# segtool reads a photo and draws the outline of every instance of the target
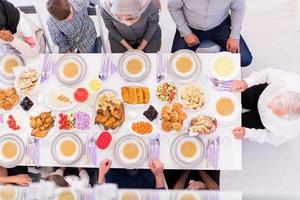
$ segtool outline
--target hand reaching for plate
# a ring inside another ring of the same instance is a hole
[[[232,84],[231,88],[232,90],[237,92],[241,92],[245,91],[248,87],[248,85],[246,81],[242,80],[235,80]]]
[[[242,140],[245,136],[246,134],[246,129],[243,127],[238,127],[236,128],[232,131],[236,139]]]

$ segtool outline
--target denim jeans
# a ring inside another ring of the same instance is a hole
[[[194,29],[190,27],[191,31],[199,38],[200,42],[206,40],[211,40],[213,41],[220,46],[221,46],[221,51],[226,51],[226,43],[230,36],[231,30],[230,25],[231,27],[231,21],[229,16],[228,18],[224,20],[221,24],[211,30],[205,31]],[[240,46],[241,62],[241,66],[244,67],[250,65],[252,61],[252,56],[250,51],[247,45],[242,36],[240,38]],[[179,31],[177,30],[173,41],[172,52],[173,53],[181,49],[189,49],[193,51],[197,49],[198,45],[192,46],[194,47],[189,47],[185,42],[183,37],[181,37]]]

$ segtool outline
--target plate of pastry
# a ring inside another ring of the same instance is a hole
[[[161,116],[160,114],[161,122],[161,128],[164,132],[168,133],[173,131],[178,132],[184,129],[184,123],[187,118],[187,115],[183,108],[182,104],[178,103],[173,103],[175,104],[168,104],[164,106],[161,110]]]
[[[116,143],[114,148],[115,156],[116,160],[120,163],[119,164],[127,168],[136,168],[144,164],[144,163],[147,159],[148,155],[148,150],[147,145],[142,139],[137,136],[132,135],[128,135],[119,139]]]
[[[212,61],[211,67],[210,68],[210,72],[213,77],[219,80],[224,81],[228,81],[233,80],[237,77],[240,72],[241,68],[238,64],[234,56],[236,56],[234,54],[227,52],[222,52],[217,54],[216,54]]]
[[[126,81],[133,82],[138,82],[144,80],[149,75],[151,68],[151,66],[150,68],[151,63],[147,55],[143,51],[137,50],[132,50],[123,54],[119,61],[119,65],[118,71],[119,69],[119,73]]]
[[[220,121],[225,122],[229,122],[234,120],[239,116],[240,116],[242,108],[241,109],[241,104],[238,98],[235,94],[228,92],[224,92],[226,91],[219,93],[213,98],[212,105],[213,111],[215,115],[219,122]]]
[[[186,84],[181,87],[180,91],[180,95],[179,100],[185,109],[191,110],[192,111],[196,111],[200,109],[206,104],[207,100],[204,90],[200,85],[193,83],[195,84]]]
[[[201,72],[202,65],[200,59],[196,53],[190,50],[180,50],[176,52],[175,52],[170,59],[169,66],[171,76],[177,81],[183,83],[187,83],[195,81],[199,76]]]
[[[65,165],[69,165],[74,164],[81,158],[83,151],[83,147],[81,139],[75,134],[73,133],[63,133],[61,134],[60,134],[53,140],[51,150],[53,158],[60,164]]]
[[[16,54],[8,54],[6,55],[5,55],[0,58],[0,74],[2,78],[3,81],[8,84],[14,84],[15,75],[14,72],[14,68],[22,66],[25,66],[25,63],[23,59],[20,55]]]
[[[13,87],[9,87],[7,88],[0,88],[0,108],[6,110],[4,111],[9,111],[11,110],[18,105],[20,98],[18,94],[17,93],[16,89]]]
[[[74,96],[74,89],[62,87],[61,88],[57,88],[52,90],[53,91],[48,92],[46,99],[45,97],[45,102],[47,106],[53,110],[62,111],[71,109],[77,105],[77,101],[75,101]]]
[[[135,85],[130,85],[132,86],[123,86],[121,89],[121,93],[122,99],[125,105],[132,106],[145,106],[145,105],[150,103],[151,102],[151,98],[150,91],[148,87]]]
[[[189,125],[189,135],[194,136],[198,135],[203,136],[212,134],[217,128],[217,120],[214,118],[207,115],[201,114],[196,117],[192,118]]]
[[[87,65],[85,61],[81,56],[73,54],[68,54],[63,56],[58,60],[56,65],[55,72],[57,78],[62,84],[67,85],[73,85],[77,84],[82,81],[86,74],[87,70]]]
[[[116,131],[116,129],[122,125],[125,119],[125,113],[124,106],[123,104],[114,91],[110,90],[102,90],[104,91],[100,92],[96,101],[95,112],[95,124],[97,124],[101,126],[104,130]]]
[[[45,111],[41,112],[37,111],[33,111],[29,114],[28,123],[28,129],[31,134],[31,136],[37,139],[45,139],[50,133],[51,132],[55,130],[54,125],[55,127],[55,117],[54,113],[51,112],[53,111]]]
[[[7,168],[11,168],[17,166],[23,159],[25,155],[25,146],[21,138],[17,136],[14,134],[6,134],[0,137],[0,166]]]
[[[199,137],[192,136],[186,135],[188,134],[184,134],[179,136],[172,142],[171,148],[173,159],[179,164],[183,166],[195,166],[197,165],[203,160],[204,156],[205,146],[203,142]]]
[[[16,77],[15,82],[15,87],[18,93],[23,96],[28,96],[35,92],[38,87],[40,83],[40,76],[41,76],[40,72],[36,69],[29,67],[25,67],[27,68],[19,68],[15,70]]]

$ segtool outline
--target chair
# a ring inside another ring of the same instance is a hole
[[[221,47],[214,42],[210,40],[203,40],[205,41],[201,41],[200,44],[196,50],[196,53],[217,53],[221,51]]]

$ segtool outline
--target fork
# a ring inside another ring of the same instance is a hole
[[[53,74],[54,70],[55,63],[51,55],[50,54],[46,54],[45,57],[43,68],[43,74],[41,78],[41,83],[45,82],[49,77],[49,73],[51,69],[51,74]]]
[[[231,91],[231,88],[233,81],[221,81],[217,79],[209,77],[209,79],[215,88],[222,91]]]
[[[102,53],[103,57],[101,65],[100,73],[99,78],[102,80],[106,80],[108,77],[108,73],[109,65],[108,63],[109,61],[106,54],[103,54]]]
[[[157,73],[156,77],[157,79],[157,83],[158,83],[165,78],[165,68],[164,57],[162,53],[157,53]]]
[[[159,135],[157,135],[151,139],[150,140],[150,150],[149,154],[150,153],[149,157],[150,161],[157,160],[159,159],[160,144]]]

